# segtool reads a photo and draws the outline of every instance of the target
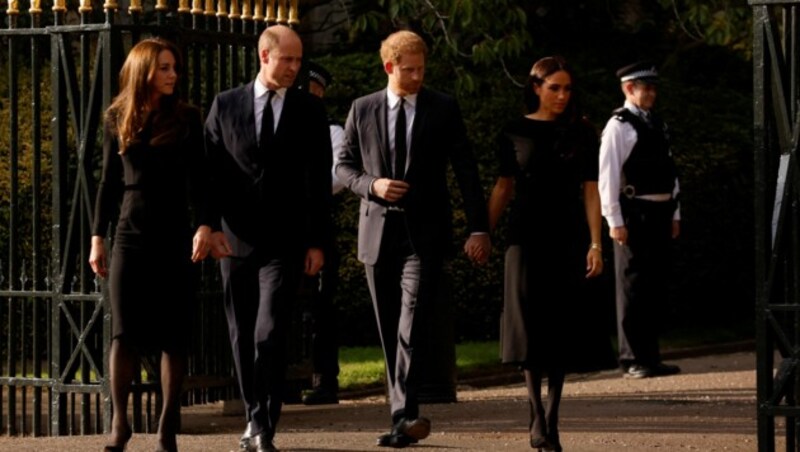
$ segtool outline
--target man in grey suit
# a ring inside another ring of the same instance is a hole
[[[380,53],[388,80],[388,88],[354,100],[345,125],[345,143],[338,151],[337,177],[361,199],[358,240],[358,259],[364,263],[385,357],[392,416],[392,430],[378,438],[378,445],[385,447],[404,447],[427,437],[430,432],[430,421],[419,415],[417,395],[419,380],[419,354],[427,345],[422,343],[434,304],[445,301],[438,296],[444,265],[449,257],[452,240],[451,202],[446,178],[448,162],[452,167],[463,197],[470,235],[463,249],[473,261],[480,263],[487,261],[490,248],[486,206],[476,164],[457,102],[453,97],[422,87],[427,47],[419,36],[409,31],[399,31],[385,38]]]
[[[246,85],[220,93],[211,106],[205,125],[206,149],[213,164],[215,180],[213,206],[220,218],[224,235],[216,234],[212,255],[228,255],[220,260],[225,307],[236,372],[246,410],[247,427],[240,443],[240,451],[275,451],[273,440],[281,410],[286,366],[286,336],[301,274],[315,275],[324,263],[323,248],[329,235],[332,151],[325,108],[318,98],[302,90],[291,89],[301,65],[302,45],[299,36],[288,27],[277,25],[268,28],[261,34],[258,45],[260,68],[257,78]]]

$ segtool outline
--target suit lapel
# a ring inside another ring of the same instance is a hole
[[[383,162],[384,177],[391,177],[391,157],[388,142],[387,122],[388,110],[388,98],[385,90],[380,92],[380,97],[376,103],[374,113],[377,126],[378,140],[380,152]]]
[[[240,119],[242,122],[237,129],[243,132],[242,141],[251,152],[258,152],[258,143],[256,135],[254,104],[254,81],[252,81],[242,90],[240,90],[240,96],[238,104],[241,106],[241,114]],[[251,155],[251,157],[256,157],[256,155]]]
[[[414,160],[415,152],[420,144],[426,121],[426,117],[428,110],[427,106],[428,102],[427,93],[424,88],[419,91],[415,108],[414,121],[412,125],[411,141],[411,145],[408,151],[407,161],[408,171],[410,173]]]
[[[275,136],[276,138],[285,133],[288,126],[285,125],[291,123],[291,118],[294,113],[294,105],[295,107],[294,96],[296,93],[292,87],[286,90],[280,118],[279,119],[275,132]]]

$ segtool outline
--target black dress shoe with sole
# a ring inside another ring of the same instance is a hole
[[[402,433],[391,432],[382,435],[378,437],[376,445],[380,447],[403,448],[418,442],[419,441],[409,436]]]
[[[265,432],[259,434],[251,437],[251,450],[255,452],[274,452],[279,450],[274,446],[272,440],[272,436]]]
[[[338,404],[339,400],[336,392],[320,388],[316,388],[305,394],[302,399],[302,403],[306,405]]]
[[[409,419],[403,418],[393,427],[393,433],[400,433],[410,437],[418,441],[426,438],[429,436],[431,428],[431,423],[429,419],[422,417],[414,419]]]
[[[624,374],[625,378],[633,378],[637,379],[642,378],[648,378],[662,376],[674,375],[680,373],[680,367],[663,363],[659,363],[654,365],[649,365],[633,364],[628,367]]]

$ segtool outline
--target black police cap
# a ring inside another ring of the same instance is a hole
[[[323,67],[317,63],[308,60],[307,64],[308,76],[310,80],[313,80],[318,83],[325,89],[332,81],[332,77],[330,73]]]
[[[649,83],[656,83],[658,80],[658,73],[654,64],[649,61],[639,61],[621,68],[615,73],[622,83],[623,82],[634,80],[640,80]]]

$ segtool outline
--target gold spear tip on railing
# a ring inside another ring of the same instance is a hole
[[[231,0],[230,11],[229,17],[232,19],[238,19],[241,17],[241,13],[238,0]]]
[[[168,0],[157,0],[156,7],[155,5],[155,10],[160,11],[167,11],[169,8],[167,1]]]
[[[256,21],[260,21],[264,19],[262,0],[255,0],[254,8],[254,12],[253,19]]]
[[[106,0],[106,2],[103,6],[104,10],[109,11],[113,10],[114,11],[118,10],[119,6],[116,0]],[[59,1],[61,0],[57,0],[55,1]]]
[[[6,14],[12,16],[18,15],[19,14],[19,10],[18,1],[16,0],[10,0],[8,4],[8,6]]]
[[[78,10],[79,10],[80,13],[88,13],[92,12],[93,8],[91,2],[91,0],[81,0],[81,4]]]
[[[288,17],[286,4],[286,0],[278,0],[278,7],[277,11],[278,13],[277,22],[282,24],[286,24],[288,20]]]
[[[291,7],[289,13],[289,25],[297,25],[300,23],[299,18],[299,0],[291,0]]]
[[[203,14],[204,10],[203,9],[203,5],[202,0],[193,0],[192,6],[191,13],[197,15]]]
[[[214,0],[206,0],[205,5],[205,15],[208,16],[214,16],[215,14]]]
[[[218,0],[218,4],[216,16],[222,18],[227,17],[228,15],[227,10],[227,6],[225,0]]]
[[[189,6],[189,0],[179,0],[179,4],[178,9],[177,8],[178,13],[187,13],[191,12],[191,8]]]
[[[274,23],[276,19],[275,10],[275,0],[266,0],[266,15],[265,20],[270,23]]]
[[[37,15],[42,13],[41,5],[41,1],[39,0],[32,0],[29,12],[32,15]],[[16,0],[14,0],[13,4],[14,3],[17,4]]]
[[[135,14],[140,13],[143,11],[142,5],[142,1],[140,0],[131,0],[130,5],[128,9],[131,14]]]
[[[243,0],[242,7],[242,16],[241,16],[243,20],[251,20],[252,18],[252,12],[250,4],[250,0]]]
[[[55,0],[52,9],[53,12],[60,13],[66,12],[67,8],[66,7],[66,1],[64,0]]]

